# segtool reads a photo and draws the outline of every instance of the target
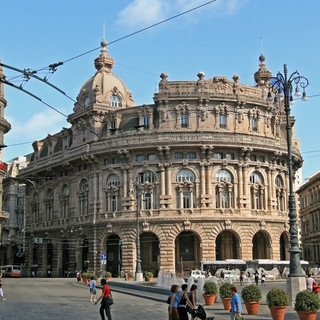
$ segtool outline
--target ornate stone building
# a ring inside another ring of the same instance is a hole
[[[0,65],[0,253],[0,264],[1,262],[1,253],[3,252],[2,248],[4,239],[2,234],[3,228],[4,223],[9,219],[9,214],[3,210],[2,205],[2,193],[3,195],[2,183],[6,170],[6,164],[2,162],[2,150],[4,146],[5,148],[4,141],[4,135],[11,129],[11,125],[8,123],[4,117],[4,112],[6,105],[7,107],[7,102],[5,98],[4,88],[4,84],[5,76],[2,68]]]
[[[21,171],[20,178],[32,177],[34,184],[27,184],[26,215],[27,270],[37,269],[38,275],[44,275],[49,268],[55,277],[68,270],[81,269],[101,270],[102,255],[106,255],[106,267],[115,277],[126,271],[135,271],[137,258],[137,230],[139,230],[142,269],[150,271],[167,270],[179,272],[200,266],[201,261],[228,259],[288,259],[289,238],[287,208],[288,182],[285,120],[282,101],[278,108],[267,102],[271,72],[267,70],[264,56],[260,57],[259,69],[255,74],[256,86],[241,85],[239,76],[235,75],[231,80],[220,75],[206,80],[203,72],[197,73],[197,79],[190,81],[169,81],[167,74],[162,73],[158,92],[154,94],[154,104],[137,106],[125,84],[111,71],[115,61],[107,53],[106,44],[103,40],[100,56],[94,61],[97,72],[81,88],[72,113],[67,119],[72,126],[33,143],[34,152],[28,167]],[[298,142],[294,139],[293,148],[294,171],[302,165]]]
[[[304,259],[309,261],[314,264],[320,264],[320,172],[318,171],[304,182],[297,191],[300,199],[300,208],[301,238],[303,246],[303,255]]]

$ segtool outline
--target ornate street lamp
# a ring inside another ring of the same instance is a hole
[[[139,183],[141,182],[137,179],[136,186],[136,230],[137,234],[136,239],[136,243],[137,259],[136,264],[135,281],[143,281],[143,275],[141,267],[141,260],[140,241],[140,218],[139,220],[140,212],[141,196],[140,192],[141,192]]]
[[[295,296],[293,291],[297,292],[301,289],[305,288],[305,278],[301,268],[300,255],[301,251],[299,247],[297,221],[297,217],[295,195],[293,188],[293,172],[292,149],[292,127],[290,119],[290,105],[294,103],[293,94],[297,97],[301,96],[300,87],[303,91],[302,96],[302,100],[304,101],[308,100],[305,89],[309,84],[308,79],[300,75],[297,70],[288,77],[287,66],[285,63],[284,68],[284,72],[282,75],[279,71],[276,76],[269,79],[270,83],[270,90],[268,94],[267,100],[274,103],[274,105],[279,105],[281,97],[284,99],[284,109],[286,117],[286,131],[287,141],[288,163],[289,185],[289,197],[288,201],[289,211],[289,223],[290,227],[289,231],[290,237],[290,246],[289,251],[290,255],[289,272],[288,285],[291,292],[291,297]],[[271,91],[275,92],[274,98]]]

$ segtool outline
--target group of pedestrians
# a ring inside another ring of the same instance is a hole
[[[184,283],[181,287],[181,291],[179,291],[179,286],[175,284],[171,286],[171,288],[168,300],[169,305],[168,310],[169,320],[189,320],[189,314],[191,320],[198,320],[196,313],[197,305],[196,297],[197,285],[195,284],[192,285],[189,292],[187,291],[188,285]],[[231,316],[231,320],[241,319],[242,307],[240,295],[237,292],[237,288],[233,285],[230,290],[232,294],[231,303],[231,308],[230,312]]]
[[[171,286],[170,293],[168,299],[169,304],[168,309],[169,320],[189,320],[189,313],[191,316],[191,320],[195,320],[196,318],[194,311],[197,309],[196,302],[196,295],[197,285],[195,284],[192,285],[188,293],[188,285],[184,283],[181,287],[181,291],[179,293],[179,286],[175,284]]]

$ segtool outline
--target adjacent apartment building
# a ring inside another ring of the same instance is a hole
[[[69,126],[56,133],[33,143],[33,152],[28,166],[20,171],[19,180],[26,181],[25,214],[25,269],[30,273],[35,270],[39,276],[45,276],[50,271],[51,276],[60,276],[69,271],[88,269],[97,272],[102,268],[112,272],[113,276],[122,276],[125,272],[136,271],[137,258],[141,259],[142,269],[156,273],[162,270],[177,273],[199,267],[202,261],[229,259],[288,259],[289,238],[288,213],[288,180],[286,131],[283,102],[277,107],[267,101],[271,72],[267,70],[264,56],[259,57],[259,68],[254,75],[255,86],[241,84],[238,74],[229,79],[224,76],[207,76],[200,71],[193,80],[171,81],[166,73],[161,73],[158,91],[153,95],[154,104],[136,105],[132,95],[122,80],[113,73],[114,60],[108,54],[107,43],[102,41],[100,54],[94,61],[96,72],[80,89],[73,111],[68,118]],[[293,167],[296,172],[302,165],[299,143],[293,136]]]
[[[318,171],[304,182],[297,191],[300,199],[300,211],[301,235],[303,254],[304,259],[308,261],[313,264],[320,264],[320,195],[320,172]]]

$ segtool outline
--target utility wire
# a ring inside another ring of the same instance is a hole
[[[217,1],[218,0],[212,0],[192,8],[183,12],[166,19],[134,32],[110,42],[108,42],[108,45],[110,45],[130,37],[147,30],[164,23],[191,12]],[[57,67],[63,64],[88,54],[101,48],[100,46],[95,48],[78,55],[68,59],[62,62],[60,62],[49,65],[49,68],[52,67],[56,68]],[[48,68],[47,66],[43,68],[38,70],[39,71],[43,70]]]

